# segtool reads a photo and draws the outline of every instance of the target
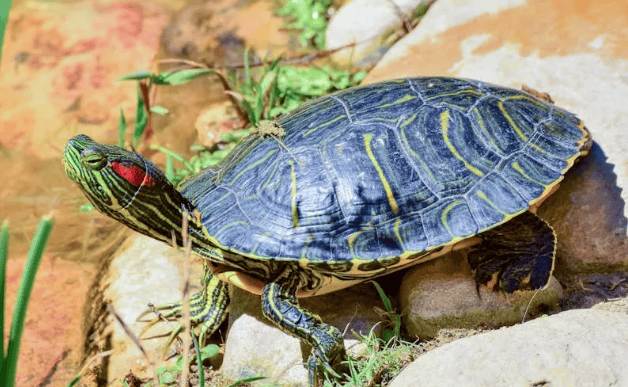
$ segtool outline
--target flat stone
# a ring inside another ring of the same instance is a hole
[[[231,308],[229,318],[229,331],[225,346],[225,353],[221,370],[229,378],[236,379],[253,376],[268,376],[270,381],[290,385],[307,385],[307,371],[304,365],[311,354],[311,347],[300,340],[282,331],[262,315],[260,297],[235,287],[232,292]],[[377,323],[381,320],[380,316],[374,311],[374,307],[382,308],[380,299],[372,284],[364,283],[335,293],[298,300],[302,307],[320,316],[323,321],[340,329],[345,335],[345,347],[349,351],[358,344],[353,332],[366,335],[374,328],[377,335],[381,327]]]
[[[538,314],[539,310],[551,310],[555,308],[562,293],[562,286],[553,277],[547,288],[538,292],[534,291],[517,291],[506,296],[487,290],[485,286],[480,287],[478,296],[476,285],[469,266],[462,253],[454,253],[421,264],[407,271],[402,280],[400,291],[400,302],[404,325],[408,335],[422,340],[434,338],[441,328],[472,328],[478,325],[487,323],[494,326],[512,325]]]
[[[418,358],[398,375],[388,386],[393,387],[418,386],[463,386],[467,387],[482,386],[550,386],[555,387],[628,385],[628,369],[625,365],[625,360],[628,355],[628,314],[587,310],[573,310],[536,320],[520,325],[476,335],[458,340],[435,349]]]
[[[628,111],[624,108],[628,96],[628,18],[628,3],[622,0],[611,0],[606,2],[557,0],[550,4],[542,0],[440,0],[431,7],[416,29],[392,47],[367,78],[366,83],[405,76],[436,75],[472,78],[519,89],[523,85],[550,94],[558,106],[573,112],[583,119],[595,142],[590,157],[567,173],[560,189],[539,208],[538,214],[547,219],[555,229],[558,237],[557,270],[586,271],[615,270],[628,264],[627,200],[628,196],[628,143],[623,130],[628,126]]]
[[[334,54],[334,59],[342,63],[351,61],[358,63],[382,48],[381,55],[385,52],[385,44],[386,34],[402,26],[402,13],[407,15],[420,5],[432,3],[434,0],[393,0],[389,1],[369,0],[354,0],[345,4],[334,14],[329,23],[326,35],[326,49],[336,49],[353,43],[357,44],[352,48],[343,50]]]

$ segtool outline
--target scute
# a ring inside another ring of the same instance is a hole
[[[219,247],[252,259],[297,261],[321,272],[342,272],[346,278],[404,263],[402,257],[413,257],[492,228],[524,211],[558,181],[580,153],[586,131],[574,115],[522,92],[475,81],[446,78],[414,78],[365,86],[339,92],[308,103],[281,117],[277,122],[286,132],[280,138],[252,136],[244,140],[218,168],[205,170],[183,185],[181,191],[202,214],[203,226]]]

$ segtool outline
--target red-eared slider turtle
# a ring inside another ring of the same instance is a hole
[[[63,157],[68,176],[75,181],[98,210],[137,231],[170,244],[174,237],[181,247],[182,217],[186,217],[193,251],[208,260],[203,291],[193,298],[193,320],[203,334],[214,331],[223,319],[228,302],[227,282],[261,295],[263,314],[285,331],[310,343],[314,348],[308,364],[312,384],[319,366],[332,373],[331,366],[345,355],[341,332],[299,306],[297,297],[328,293],[423,261],[465,245],[470,238],[482,241],[469,259],[479,285],[490,282],[505,291],[544,288],[552,275],[556,240],[551,226],[527,210],[534,208],[551,193],[577,159],[587,153],[592,140],[582,121],[568,112],[523,92],[470,80],[446,78],[411,78],[352,88],[310,102],[279,118],[274,125],[284,131],[280,137],[254,134],[242,140],[220,165],[205,169],[175,188],[155,165],[138,154],[117,147],[100,144],[82,134],[70,139]],[[179,313],[177,304],[170,311],[172,315]]]

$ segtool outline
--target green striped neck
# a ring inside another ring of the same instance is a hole
[[[154,164],[138,154],[118,147],[101,144],[84,135],[78,135],[68,141],[63,157],[66,173],[79,186],[90,201],[99,211],[138,232],[170,244],[174,239],[179,247],[184,243],[182,237],[184,218],[187,219],[187,234],[199,243],[206,244],[201,227],[193,220],[194,206],[177,190]]]

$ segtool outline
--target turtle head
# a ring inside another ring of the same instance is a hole
[[[68,141],[63,157],[66,174],[79,186],[89,200],[99,211],[137,231],[158,239],[170,241],[172,237],[172,230],[180,231],[184,211],[190,214],[194,211],[192,204],[180,194],[157,167],[139,154],[117,147],[98,143],[85,135],[77,135]]]

